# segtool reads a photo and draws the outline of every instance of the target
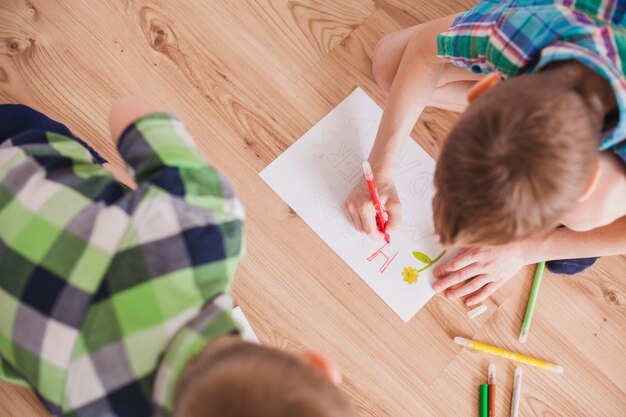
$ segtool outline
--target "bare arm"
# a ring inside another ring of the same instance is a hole
[[[436,88],[445,64],[445,59],[437,57],[437,35],[447,30],[457,16],[453,15],[431,21],[419,26],[411,37],[401,60],[389,94],[374,146],[370,154],[369,160],[377,176],[392,178],[399,155],[416,122]]]
[[[608,225],[584,232],[578,232],[565,228],[556,229],[541,237],[522,240],[499,246],[482,246],[469,248],[447,263],[436,268],[434,274],[439,280],[433,285],[436,291],[445,291],[447,298],[455,298],[475,293],[466,300],[467,305],[473,305],[483,301],[518,272],[523,266],[543,261],[618,255],[626,254],[626,215]]]
[[[392,67],[397,66],[381,122],[373,148],[368,158],[375,175],[381,202],[388,215],[387,229],[391,230],[401,225],[401,208],[394,182],[394,172],[399,155],[419,116],[435,91],[445,65],[444,59],[437,57],[437,35],[447,30],[456,16],[448,16],[396,33],[396,37],[386,43],[382,42],[378,47],[388,48],[378,61],[380,65]],[[374,239],[382,239],[383,235],[376,226],[374,210],[369,192],[364,182],[358,182],[344,204],[344,211],[357,230],[365,233]],[[408,38],[401,37],[403,32],[410,34]]]
[[[541,261],[550,260],[608,256],[626,254],[626,215],[608,225],[584,232],[578,232],[565,228],[556,229],[543,239],[533,239],[525,242],[523,250],[527,264],[536,263]]]

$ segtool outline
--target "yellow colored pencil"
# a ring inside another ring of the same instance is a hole
[[[545,369],[560,374],[564,373],[564,369],[560,366],[548,362],[523,355],[479,342],[459,337],[455,337],[454,340],[456,344],[463,346],[469,349],[475,350],[508,359],[542,369]]]

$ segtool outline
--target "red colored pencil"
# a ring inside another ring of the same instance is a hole
[[[380,231],[384,234],[386,243],[390,243],[390,235],[386,231],[386,222],[384,218],[383,210],[381,205],[377,188],[374,179],[370,164],[366,160],[363,164],[363,168],[366,180],[370,191],[373,203],[376,213],[377,224]]]

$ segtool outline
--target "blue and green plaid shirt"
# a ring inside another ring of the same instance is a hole
[[[0,378],[32,387],[51,412],[59,416],[131,416],[170,415],[176,381],[187,362],[211,340],[220,335],[238,333],[230,314],[231,304],[227,293],[244,248],[242,232],[243,209],[230,184],[204,160],[183,124],[174,115],[162,113],[142,117],[124,131],[118,147],[139,187],[133,192],[118,183],[100,166],[93,164],[88,151],[66,136],[33,130],[13,137],[0,146]]]
[[[626,63],[626,0],[481,0],[471,9],[457,17],[449,30],[438,36],[438,54],[452,63],[475,73],[488,73],[496,71],[507,77],[530,71],[537,71],[555,61],[578,60],[605,77],[612,85],[619,107],[619,119],[617,123],[607,126],[599,150],[613,149],[626,163],[626,80],[623,73]]]

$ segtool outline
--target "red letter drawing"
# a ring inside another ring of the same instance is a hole
[[[398,255],[399,251],[395,251],[392,255],[388,255],[383,252],[383,248],[384,249],[390,244],[386,243],[383,246],[376,251],[369,257],[366,259],[370,262],[375,259],[378,255],[380,255],[386,260],[380,268],[378,272],[382,273],[386,270],[391,263],[396,257]]]

